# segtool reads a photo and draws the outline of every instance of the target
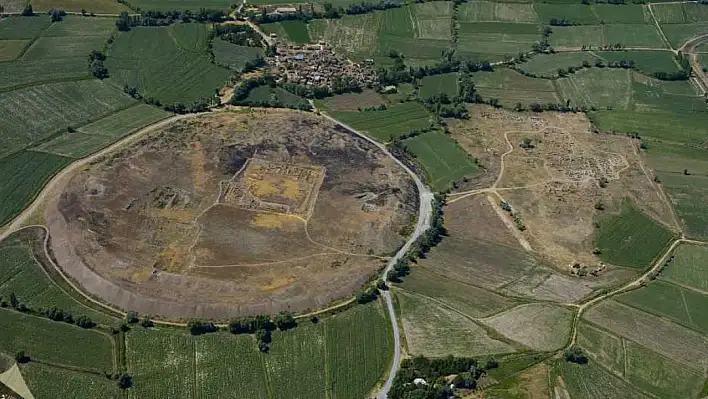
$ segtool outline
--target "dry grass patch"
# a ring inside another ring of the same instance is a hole
[[[560,349],[565,345],[569,337],[573,315],[571,311],[563,307],[545,304],[528,304],[518,306],[512,309],[482,321],[486,325],[494,329],[508,338],[535,350],[547,351]]]

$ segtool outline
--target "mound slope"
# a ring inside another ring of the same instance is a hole
[[[46,219],[53,237],[52,246],[58,264],[90,293],[122,308],[172,318],[200,317],[222,319],[238,315],[313,309],[352,293],[382,265],[382,259],[405,241],[404,234],[415,217],[417,196],[413,184],[395,162],[371,144],[314,116],[292,111],[228,112],[184,119],[146,137],[74,174],[46,208]]]

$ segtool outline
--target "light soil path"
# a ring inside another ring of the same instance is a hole
[[[708,34],[704,34],[689,40],[680,47],[678,51],[683,52],[689,55],[689,58],[695,77],[694,81],[700,89],[704,96],[708,91],[708,75],[703,70],[700,64],[697,52],[696,51],[696,47],[707,42],[708,42]]]

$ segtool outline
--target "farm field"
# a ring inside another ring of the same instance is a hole
[[[185,331],[162,328],[145,329],[137,326],[127,334],[128,368],[135,378],[135,389],[129,391],[129,397],[161,397],[208,398],[216,392],[227,397],[270,398],[309,398],[335,395],[339,398],[357,399],[365,396],[388,368],[392,351],[392,336],[385,333],[391,328],[379,302],[356,307],[314,323],[303,319],[295,329],[273,332],[270,353],[264,354],[258,351],[253,335],[233,335],[225,331],[193,337]]]
[[[708,216],[706,213],[706,204],[703,200],[708,192],[708,179],[705,175],[693,174],[687,175],[681,173],[657,171],[656,175],[662,183],[663,188],[674,203],[674,207],[675,211],[686,231],[686,235],[690,237],[700,238],[704,238],[708,237]]]
[[[330,97],[320,100],[314,100],[317,108],[329,111],[357,111],[369,107],[376,107],[387,104],[388,100],[378,93],[372,90],[364,90],[359,93],[347,93]],[[399,88],[399,94],[401,91]]]
[[[86,306],[69,295],[63,288],[55,284],[47,275],[40,264],[36,261],[33,252],[33,246],[39,240],[43,240],[42,236],[35,236],[35,232],[26,231],[15,233],[0,243],[0,296],[6,301],[13,292],[21,303],[23,303],[31,309],[36,310],[54,307],[70,313],[76,318],[82,315],[89,317],[93,322],[108,325],[114,324],[115,319],[102,312],[96,311]]]
[[[124,394],[120,391],[115,382],[102,375],[91,374],[68,370],[37,363],[28,363],[20,367],[22,375],[35,399],[53,399],[59,397],[115,399],[124,398]]]
[[[52,154],[46,154],[29,151],[21,151],[0,159],[0,174],[6,176],[0,183],[0,226],[6,224],[26,207],[51,177],[65,166],[69,164],[71,160],[65,157]]]
[[[585,321],[580,321],[578,327],[577,343],[581,347],[589,354],[592,360],[601,363],[614,373],[623,375],[625,370],[625,340],[593,325]]]
[[[435,273],[423,266],[418,266],[399,283],[395,285],[404,291],[424,296],[432,299],[470,317],[476,318],[489,316],[510,308],[517,304],[517,301],[478,287],[456,281]]]
[[[539,54],[535,55],[530,59],[520,65],[520,69],[525,73],[534,75],[540,77],[557,77],[559,68],[566,70],[571,67],[578,68],[582,67],[584,62],[588,62],[592,65],[596,59],[590,52],[564,52],[563,53],[547,54]]]
[[[166,111],[146,104],[141,103],[79,128],[73,133],[65,132],[38,146],[33,150],[51,153],[72,158],[79,158],[87,156],[140,129],[172,115]]]
[[[697,3],[672,3],[670,4],[654,4],[652,7],[654,14],[658,23],[663,24],[686,24],[702,22],[708,22],[708,9]]]
[[[227,12],[234,2],[230,0],[131,0],[130,4],[137,9],[144,10],[166,11],[179,10],[183,11],[188,10],[194,12],[196,12],[203,8],[221,10]]]
[[[16,59],[25,49],[25,47],[31,42],[28,40],[0,40],[0,61],[11,61]]]
[[[45,318],[28,315],[5,309],[0,309],[0,330],[4,332],[0,336],[0,351],[11,355],[23,349],[30,358],[45,362],[69,366],[100,372],[110,372],[114,370],[113,357],[113,349],[110,336],[94,330],[88,330],[61,322],[56,322]]]
[[[461,59],[469,59],[475,61],[488,61],[492,62],[504,60],[506,56],[517,56],[519,52],[529,52],[533,44],[541,39],[541,34],[537,24],[499,22],[459,22],[457,52]]]
[[[458,88],[457,84],[458,76],[454,72],[453,74],[447,74],[427,76],[421,79],[419,93],[419,97],[423,99],[429,98],[441,94],[447,95],[450,99],[458,95]]]
[[[411,152],[415,159],[425,171],[431,186],[437,191],[444,191],[450,188],[455,182],[479,172],[479,168],[474,159],[470,156],[456,143],[442,133],[433,130],[403,141],[403,146]]]
[[[701,291],[708,292],[708,248],[703,246],[687,244],[682,244],[675,249],[673,253],[674,259],[670,266],[665,269],[660,276],[660,279]]]
[[[513,107],[518,103],[527,106],[533,103],[558,103],[559,101],[552,81],[544,79],[536,79],[525,76],[515,71],[507,69],[498,69],[493,72],[479,72],[474,74],[474,81],[477,89],[484,99],[495,98],[499,99],[501,105],[508,107]]]
[[[481,321],[486,325],[509,339],[520,343],[533,350],[544,351],[556,350],[562,348],[568,340],[573,316],[571,311],[562,307],[544,304],[528,304],[521,305]]]
[[[599,51],[593,52],[606,62],[618,62],[624,60],[630,60],[635,62],[636,69],[642,72],[650,74],[658,72],[673,72],[679,70],[678,66],[672,53],[668,51],[649,51],[636,50],[632,51]]]
[[[573,399],[594,399],[600,397],[611,399],[648,399],[649,397],[642,394],[626,382],[606,371],[599,365],[590,362],[585,365],[579,365],[560,360],[556,364],[563,379],[566,389]]]
[[[608,111],[602,110],[598,112],[589,114],[593,123],[600,131],[635,132],[642,136],[676,143],[699,144],[708,139],[708,135],[704,128],[708,122],[708,113],[687,111],[680,113],[663,111],[641,112],[616,110]]]
[[[617,298],[616,300],[620,302],[660,316],[665,317],[708,334],[708,301],[708,296],[697,292],[664,282],[656,281],[643,288],[638,289]],[[669,267],[673,267],[672,263]]]
[[[620,215],[604,217],[600,219],[596,237],[596,246],[601,252],[599,256],[601,260],[614,265],[641,269],[648,268],[652,263],[666,248],[675,237],[674,233],[639,210],[629,202],[625,202],[622,207],[622,211]]]
[[[121,88],[125,86],[135,87],[145,97],[152,97],[165,104],[179,102],[186,104],[213,97],[215,90],[223,85],[231,74],[230,70],[211,63],[207,54],[207,25],[194,23],[181,23],[163,27],[138,27],[119,34],[107,52],[106,66],[111,74],[109,81]]]
[[[84,9],[87,13],[104,14],[119,14],[124,11],[130,12],[130,9],[126,6],[115,1],[107,0],[32,0],[32,5],[35,12],[43,12],[51,10],[52,8],[64,10],[68,12],[82,12]]]
[[[396,299],[400,308],[400,313],[402,321],[402,329],[405,334],[408,352],[413,356],[420,355],[428,357],[443,357],[449,355],[468,357],[505,353],[511,353],[517,350],[513,345],[489,335],[485,329],[467,317],[432,300],[413,294],[402,292],[396,292]]]
[[[458,6],[458,21],[462,23],[469,22],[501,22],[524,23],[536,23],[540,22],[533,5],[529,3],[505,3],[489,1],[464,2]]]
[[[454,12],[453,2],[447,1],[440,1],[438,2],[431,2],[415,3],[409,6],[411,15],[415,19],[414,28],[414,37],[422,39],[452,40],[452,16]]]
[[[308,31],[308,26],[305,22],[297,20],[285,21],[259,25],[267,35],[273,33],[281,38],[285,38],[290,41],[296,43],[309,43],[310,39]]]
[[[241,70],[248,62],[256,59],[260,56],[263,56],[263,52],[261,48],[256,47],[240,46],[217,38],[212,41],[212,49],[217,63],[228,66],[230,68],[237,70]]]
[[[246,101],[258,103],[264,103],[268,104],[274,101],[290,107],[305,106],[308,104],[307,100],[291,93],[279,87],[272,88],[268,86],[260,86],[250,91]]]
[[[386,142],[409,133],[414,130],[422,130],[431,127],[430,116],[426,109],[420,104],[415,102],[409,102],[398,105],[392,106],[383,111],[366,111],[358,112],[350,111],[336,112],[330,112],[334,118],[359,130],[382,142]]]
[[[694,38],[706,33],[708,30],[708,22],[700,22],[702,23],[682,24],[662,24],[661,28],[671,45],[676,49],[680,48],[685,43]]]
[[[632,88],[631,71],[626,69],[588,68],[577,72],[565,78],[560,79],[556,82],[561,102],[569,100],[572,105],[589,109],[594,108],[598,109],[602,108],[626,110],[630,108],[632,95]]]
[[[654,25],[646,24],[609,24],[604,25],[562,26],[553,27],[553,33],[551,34],[549,42],[553,47],[563,49],[579,49],[583,46],[588,46],[597,47],[607,45],[620,43],[623,47],[636,47],[662,49],[666,47],[658,31]]]

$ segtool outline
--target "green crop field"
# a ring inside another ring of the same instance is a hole
[[[597,15],[594,13],[592,8],[580,3],[572,4],[560,4],[538,3],[533,5],[539,16],[542,23],[547,25],[551,19],[564,20],[577,25],[594,25],[599,24],[600,21]]]
[[[696,3],[673,3],[671,4],[656,4],[652,5],[652,8],[657,21],[661,24],[686,24],[702,22],[708,22],[708,8]]]
[[[445,94],[450,98],[457,96],[458,92],[457,82],[458,78],[457,74],[453,73],[449,74],[427,76],[422,79],[420,83],[419,97],[423,98],[423,99],[432,97],[439,94]]]
[[[30,42],[29,40],[0,40],[0,62],[9,61],[13,61],[23,52],[25,48]]]
[[[207,53],[207,26],[202,24],[185,24],[181,23],[163,27],[139,27],[119,34],[109,50],[106,65],[111,76],[109,80],[121,88],[125,85],[136,87],[143,96],[156,98],[165,104],[179,102],[187,104],[202,99],[213,97],[216,89],[221,87],[232,73],[229,69],[212,64]]]
[[[295,43],[309,43],[310,39],[308,31],[308,26],[305,22],[297,20],[290,21],[287,21],[265,24],[260,25],[264,32],[269,34],[274,32],[278,37],[285,38]]]
[[[117,89],[104,82],[97,80],[81,80],[83,81],[55,83],[33,86],[9,92],[0,92],[0,115],[6,116],[0,120],[0,157],[48,137],[54,133],[98,119],[137,102]]]
[[[635,68],[640,71],[651,74],[657,72],[673,72],[679,70],[678,65],[674,59],[674,55],[668,51],[644,51],[639,50],[635,51],[605,51],[593,52],[606,62],[618,62],[624,60],[630,60],[635,62]]]
[[[552,81],[545,79],[536,79],[525,76],[513,70],[507,69],[498,69],[493,72],[479,72],[474,74],[474,82],[481,96],[486,100],[493,98],[499,99],[501,105],[512,108],[518,103],[527,106],[533,103],[558,103],[559,101],[556,91]]]
[[[645,311],[669,318],[689,327],[708,333],[708,296],[672,284],[656,281],[645,287],[620,296],[617,300],[628,305],[634,306]],[[668,268],[676,267],[672,263]]]
[[[541,35],[538,25],[534,24],[520,23],[491,22],[459,23],[457,49],[459,57],[463,59],[471,59],[475,61],[501,61],[507,56],[517,56],[519,52],[527,52],[531,50],[533,44],[541,39]]]
[[[702,23],[684,24],[662,24],[661,28],[672,46],[675,48],[680,48],[685,43],[692,39],[708,32],[708,22],[700,22]]]
[[[254,337],[250,335],[232,335],[225,331],[193,337],[184,330],[134,327],[126,336],[128,371],[134,376],[135,388],[129,391],[129,396],[136,398],[171,397],[190,398],[224,397],[243,398],[298,398],[331,397],[354,399],[364,397],[389,367],[392,355],[392,337],[389,323],[380,302],[356,307],[314,323],[303,319],[295,329],[273,332],[270,351],[266,354],[259,352]]]
[[[56,82],[64,80],[68,80],[89,79],[90,77],[87,65],[87,60],[85,56],[80,57],[73,57],[43,60],[42,62],[18,60],[0,63],[0,93],[12,89],[19,89],[34,84]]]
[[[541,77],[557,77],[559,68],[566,70],[570,67],[581,68],[584,62],[590,63],[590,65],[594,64],[596,58],[590,52],[562,52],[564,53],[544,54],[535,55],[530,59],[520,65],[520,69],[526,73]]]
[[[85,36],[81,37],[74,37],[70,38],[64,37],[42,37],[35,41],[24,54],[21,60],[40,62],[45,59],[51,59],[82,56],[85,57],[93,50],[100,50],[105,42],[105,38],[101,36]]]
[[[130,0],[130,4],[137,9],[144,10],[151,10],[164,11],[179,10],[183,11],[188,10],[194,12],[196,12],[203,8],[226,11],[235,3],[231,0]]]
[[[140,129],[170,116],[171,114],[153,106],[141,103],[79,128],[74,133],[65,132],[35,148],[36,151],[46,152],[73,158],[79,158],[87,156]]]
[[[263,49],[256,47],[241,46],[216,38],[212,43],[215,60],[219,64],[227,66],[233,69],[240,70],[245,66],[247,62],[252,61],[261,56],[263,56]]]
[[[625,47],[641,47],[661,49],[666,47],[662,40],[658,31],[654,25],[645,24],[616,24],[612,25],[598,25],[554,27],[549,42],[553,46],[559,48],[572,48],[579,49],[582,45],[595,47],[618,43]]]
[[[704,175],[693,174],[687,175],[680,173],[670,173],[658,171],[657,175],[661,182],[664,189],[673,202],[675,211],[685,229],[685,234],[690,237],[703,238],[708,237],[708,205],[704,200],[708,194],[708,178]]]
[[[338,120],[359,130],[382,142],[386,142],[392,139],[408,133],[413,130],[422,130],[431,126],[430,117],[427,111],[421,104],[414,102],[409,102],[398,105],[392,106],[383,111],[373,111],[353,112],[349,111],[339,112],[332,112],[332,116]]]
[[[434,301],[418,295],[402,291],[396,293],[396,299],[400,308],[400,313],[402,321],[402,331],[405,335],[408,353],[412,356],[421,355],[429,357],[443,357],[449,355],[472,357],[483,355],[516,352],[516,348],[508,343],[489,336],[485,329],[470,319],[446,307],[440,305]]]
[[[70,159],[52,154],[45,154],[27,151],[21,151],[0,159],[0,175],[5,176],[0,183],[0,226],[7,223],[25,208],[38,193],[47,181],[57,172],[70,163]]]
[[[90,398],[113,399],[124,398],[124,394],[119,389],[115,381],[109,379],[102,375],[89,374],[50,366],[44,364],[32,362],[21,366],[21,372],[32,394],[35,399],[54,399],[59,397],[68,398]]]
[[[589,108],[607,108],[625,110],[630,108],[632,96],[631,71],[626,69],[608,68],[591,68],[584,69],[557,81],[559,95],[562,103],[569,100],[572,105]]]
[[[621,214],[605,217],[600,219],[596,237],[596,245],[602,253],[598,256],[604,261],[617,266],[622,266],[642,269],[651,266],[652,262],[663,252],[675,236],[674,233],[633,206],[630,202],[626,201],[623,205]]]
[[[102,312],[96,311],[84,305],[75,298],[78,294],[72,296],[63,288],[54,283],[36,260],[32,252],[34,241],[39,239],[19,233],[14,233],[0,244],[0,296],[6,301],[13,292],[21,303],[33,310],[46,309],[54,307],[70,313],[76,318],[82,315],[89,317],[96,323],[111,324],[116,320]]]
[[[108,372],[114,370],[113,357],[113,349],[110,336],[95,330],[83,329],[79,327],[62,322],[57,322],[44,318],[28,315],[5,309],[0,309],[0,333],[0,352],[11,354],[24,350],[28,357],[41,361],[70,366],[102,372]]]
[[[418,266],[409,275],[404,278],[402,283],[395,285],[405,291],[415,294],[420,294],[443,303],[459,312],[475,318],[489,316],[514,306],[518,302],[487,290],[463,283],[436,273],[423,266]]]
[[[640,393],[628,383],[606,371],[599,365],[592,362],[592,361],[585,365],[579,365],[561,360],[555,363],[565,384],[566,389],[573,399],[594,399],[598,398],[615,399],[647,399],[648,397]]]
[[[411,14],[415,21],[414,28],[414,37],[424,39],[451,40],[452,36],[452,27],[453,3],[449,1],[439,1],[435,2],[431,2],[415,3],[409,6]]]
[[[507,3],[488,1],[477,1],[473,2],[467,2],[461,3],[458,7],[458,22],[501,22],[539,23],[539,18],[532,4],[516,3]]]
[[[272,88],[268,86],[260,86],[250,91],[247,101],[260,102],[267,102],[276,101],[281,103],[286,106],[294,107],[300,105],[306,105],[308,104],[307,100],[289,92],[279,87]]]
[[[413,154],[416,160],[423,168],[432,187],[437,191],[443,191],[450,188],[453,183],[479,172],[479,168],[473,158],[468,154],[454,141],[442,133],[436,132],[428,132],[403,141],[403,145]]]
[[[46,29],[50,24],[49,18],[45,18],[38,16],[34,17],[10,17],[0,20],[0,39],[4,40],[9,39],[34,39],[40,34],[42,30]]]
[[[318,108],[320,108],[326,111],[357,111],[357,110],[369,107],[376,107],[387,104],[387,94],[386,98],[380,94],[372,90],[363,90],[359,93],[347,93],[326,98],[322,100],[316,100],[315,102]],[[398,94],[401,94],[401,87],[399,86]]]
[[[590,354],[592,360],[601,363],[615,373],[623,374],[625,369],[625,352],[624,348],[625,342],[622,338],[616,336],[604,330],[600,329],[585,321],[581,321],[578,326],[577,344]]]
[[[603,111],[590,114],[591,120],[601,131],[636,132],[643,136],[674,142],[697,144],[704,142],[708,137],[705,127],[708,122],[708,113],[700,112],[693,112],[678,113],[662,111],[641,112],[612,110],[614,111]]]
[[[74,38],[99,36],[107,39],[111,33],[115,30],[115,19],[111,18],[87,17],[68,15],[61,21],[53,23],[42,33],[41,37],[70,37]],[[88,54],[81,54],[82,57]],[[100,47],[95,49],[100,50]]]
[[[104,14],[118,14],[123,11],[130,11],[126,6],[115,1],[109,0],[32,0],[31,3],[35,12],[40,11],[48,11],[53,8],[58,9],[62,9],[68,12],[80,12],[84,9],[87,13]]]
[[[593,11],[597,16],[601,23],[608,24],[637,24],[652,23],[651,14],[650,14],[647,6],[636,4],[615,5],[611,4],[595,4],[591,6]]]
[[[675,257],[673,262],[662,273],[660,278],[670,282],[708,292],[708,247],[698,245],[682,244],[672,253]]]

